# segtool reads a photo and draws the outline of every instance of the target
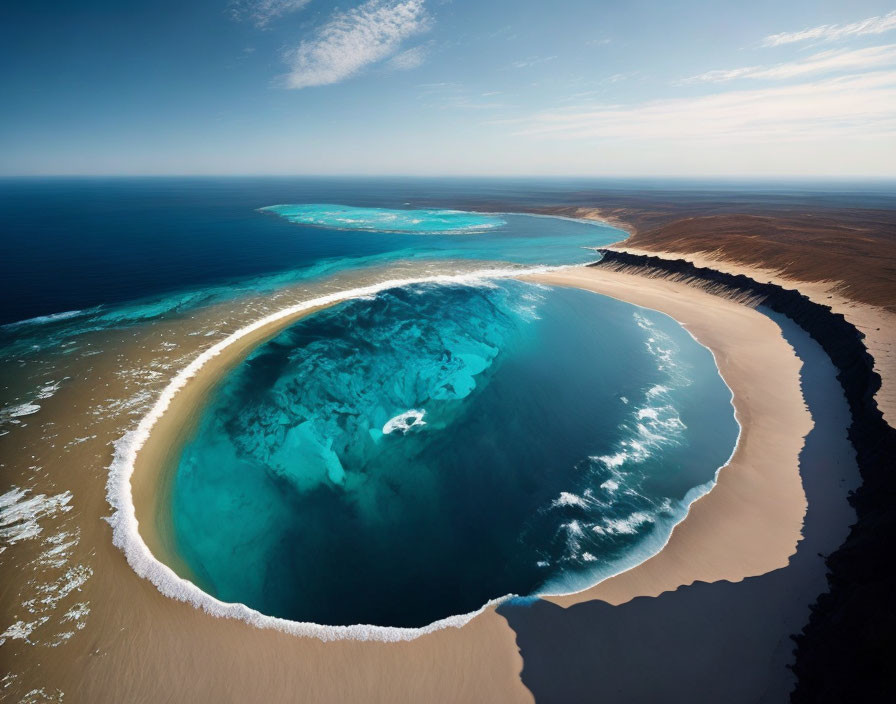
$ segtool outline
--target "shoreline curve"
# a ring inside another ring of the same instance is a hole
[[[676,524],[662,546],[647,558],[589,587],[570,594],[546,594],[541,597],[563,607],[595,599],[618,605],[640,596],[655,596],[695,582],[738,581],[786,566],[802,537],[802,526],[807,504],[799,471],[799,455],[813,422],[803,398],[799,375],[802,363],[775,322],[754,308],[755,301],[740,295],[724,296],[681,281],[596,266],[537,274],[527,278],[536,282],[583,289],[655,310],[672,317],[713,354],[719,373],[730,390],[740,432],[736,446],[727,463],[719,468],[711,488],[692,500],[683,519]]]

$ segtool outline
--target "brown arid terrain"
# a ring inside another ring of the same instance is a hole
[[[887,210],[840,209],[817,212],[801,211],[790,208],[757,208],[761,212],[714,212],[718,207],[698,206],[669,206],[655,210],[634,207],[602,208],[557,207],[545,209],[553,214],[602,219],[618,225],[633,234],[625,243],[625,248],[690,255],[698,254],[707,259],[729,260],[744,265],[776,271],[782,279],[830,285],[831,291],[859,302],[896,312],[896,212]]]
[[[632,234],[614,249],[680,259],[728,273],[741,273],[760,281],[798,289],[816,303],[830,306],[834,312],[842,314],[863,333],[883,383],[876,400],[890,426],[896,425],[896,230],[896,210],[844,208],[815,209],[757,201],[747,204],[740,202],[651,202],[633,197],[622,198],[623,205],[596,207],[572,206],[548,206],[539,211],[563,216],[606,220]]]

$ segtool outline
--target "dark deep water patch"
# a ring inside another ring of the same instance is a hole
[[[507,282],[492,287],[420,286],[388,291],[371,300],[350,301],[306,318],[258,349],[222,383],[204,412],[195,436],[185,448],[174,479],[172,519],[180,551],[204,589],[222,600],[243,602],[269,615],[332,625],[422,626],[450,615],[467,613],[504,594],[576,589],[658,548],[695,493],[729,457],[738,433],[727,391],[709,354],[670,318],[590,293]]]

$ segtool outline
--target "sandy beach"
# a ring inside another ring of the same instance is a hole
[[[253,700],[288,701],[299,691],[308,701],[533,701],[520,678],[523,662],[508,624],[492,607],[461,628],[451,627],[405,642],[322,641],[259,628],[239,620],[216,618],[190,605],[163,596],[152,584],[136,575],[111,540],[103,488],[113,435],[98,435],[43,467],[59,474],[75,460],[93,468],[78,475],[73,490],[79,500],[76,518],[85,544],[92,546],[91,575],[76,594],[93,609],[82,630],[64,644],[69,656],[42,673],[27,665],[41,654],[23,639],[9,640],[3,647],[19,693],[33,686],[66,693],[66,701]],[[586,268],[575,268],[538,277],[543,284],[584,288],[672,315],[713,352],[723,376],[734,393],[736,414],[743,428],[738,449],[713,490],[695,503],[663,551],[638,567],[579,594],[553,600],[566,605],[597,598],[616,605],[640,596],[652,596],[696,581],[739,580],[783,567],[796,549],[806,505],[798,470],[798,456],[811,422],[800,393],[799,360],[774,323],[750,307],[678,282]],[[169,561],[168,538],[159,532],[156,518],[165,485],[161,470],[191,424],[206,392],[251,349],[299,316],[280,319],[225,348],[180,390],[140,452],[133,479],[133,495],[142,537],[157,555]],[[44,408],[62,419],[76,395],[103,381],[101,364]],[[181,353],[198,340],[180,333]]]

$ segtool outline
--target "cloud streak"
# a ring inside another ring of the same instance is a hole
[[[892,11],[886,15],[873,17],[845,25],[822,25],[797,31],[774,34],[767,37],[762,41],[762,46],[771,47],[806,41],[835,41],[858,36],[879,34],[896,29],[896,11]]]
[[[814,74],[844,71],[868,70],[893,65],[896,61],[896,44],[891,44],[855,50],[832,50],[818,53],[803,59],[771,66],[754,66],[710,71],[681,80],[678,84],[689,84],[705,82],[725,82],[737,79],[757,79],[782,80]]]
[[[881,72],[844,76],[790,86],[751,90],[729,91],[701,97],[659,100],[637,105],[616,105],[573,108],[539,113],[525,120],[517,134],[572,139],[666,140],[717,141],[721,143],[744,142],[799,141],[810,139],[865,138],[896,135],[896,71]]]
[[[542,57],[532,57],[522,60],[514,61],[511,65],[512,68],[519,69],[527,68],[549,62],[554,60],[558,57],[555,55]]]
[[[272,20],[303,8],[311,0],[233,0],[230,5],[230,12],[234,19],[251,21],[257,28],[265,28]]]
[[[419,97],[427,107],[442,110],[462,110],[481,111],[498,109],[508,107],[505,103],[495,99],[496,96],[502,95],[502,91],[490,91],[480,92],[472,91],[460,83],[442,82],[443,83],[420,84],[421,92]]]
[[[286,52],[285,59],[291,68],[284,78],[285,87],[296,89],[337,83],[353,76],[369,65],[385,60],[396,53],[404,40],[427,30],[431,24],[422,0],[370,0],[349,11],[337,12],[321,27],[313,38],[301,42],[296,48]],[[413,56],[407,61],[412,64]]]
[[[424,62],[426,58],[426,47],[421,45],[403,51],[393,56],[388,62],[389,67],[398,70],[411,70],[420,67]]]

